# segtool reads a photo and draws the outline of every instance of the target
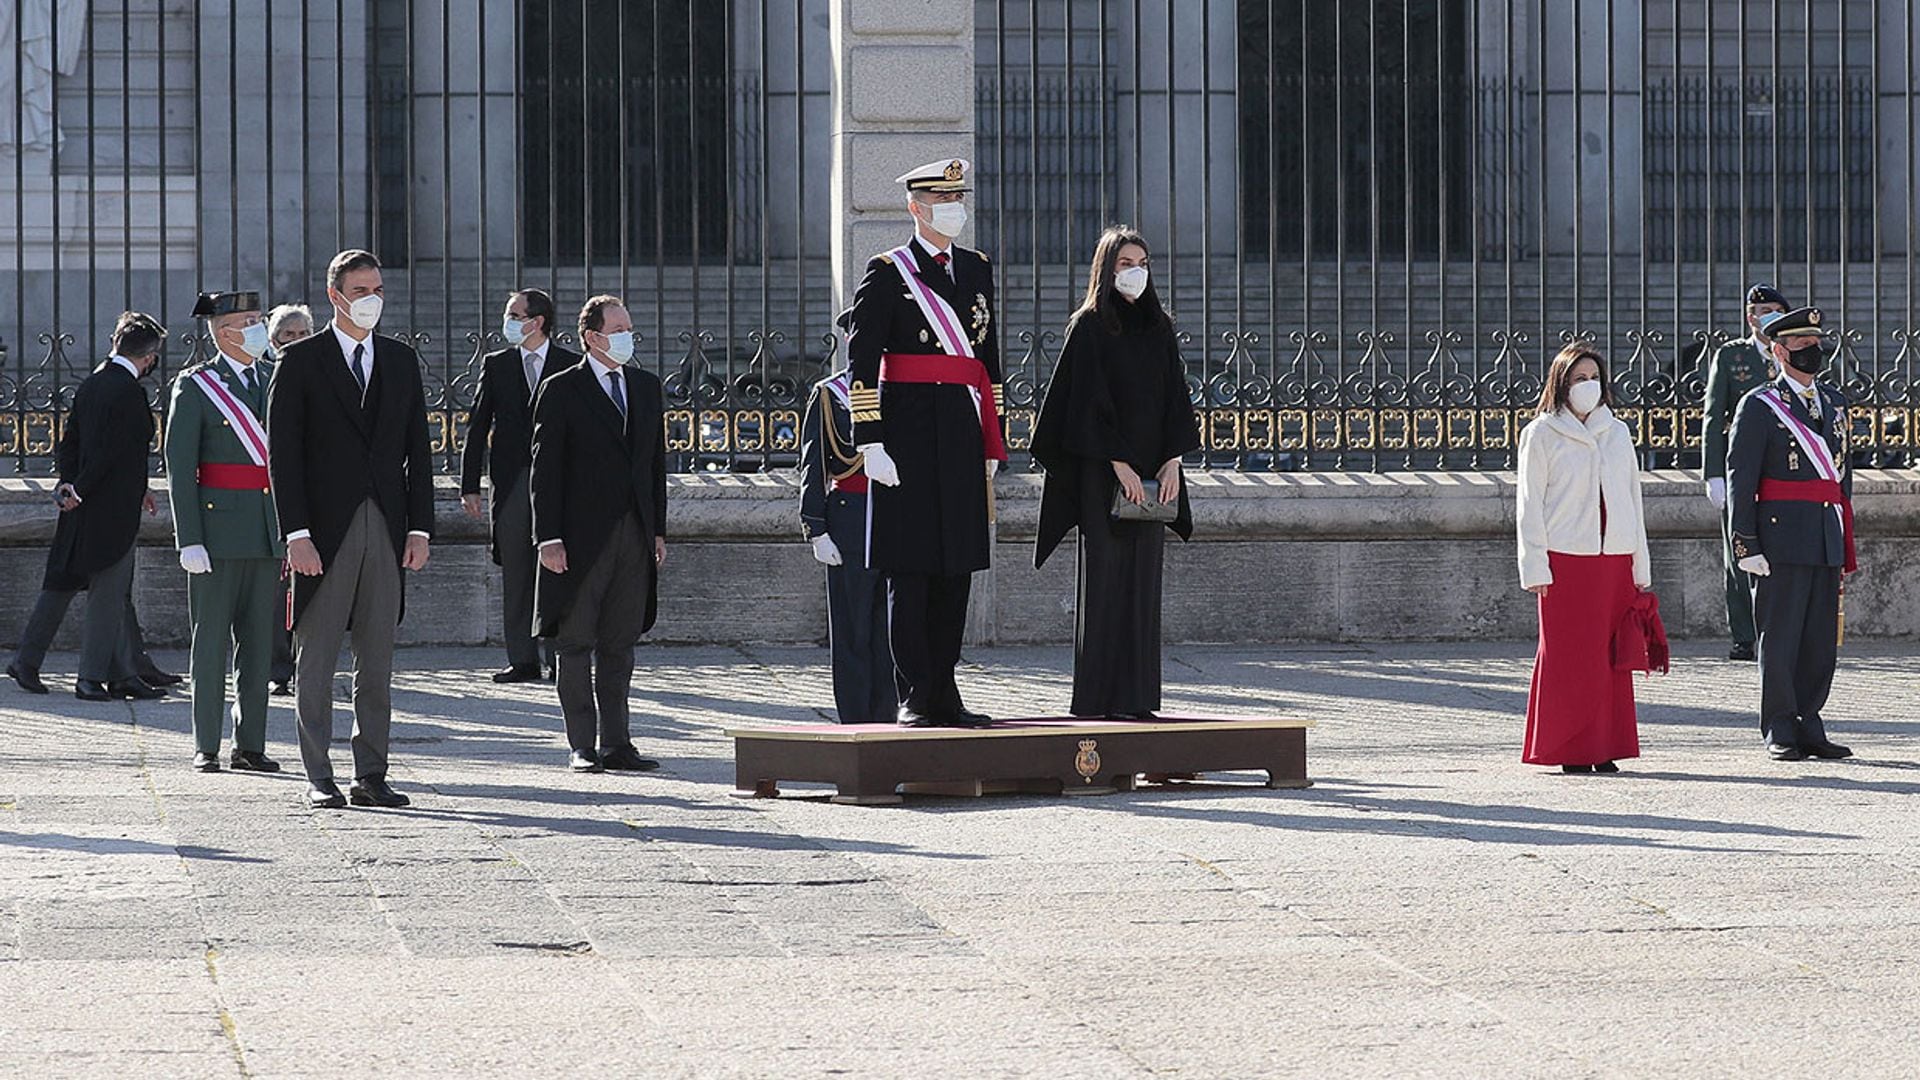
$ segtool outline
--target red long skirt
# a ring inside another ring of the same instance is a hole
[[[1613,670],[1611,644],[1613,633],[1635,596],[1630,555],[1580,556],[1548,552],[1553,582],[1539,602],[1539,638],[1529,700],[1523,762],[1542,765],[1587,765],[1639,756],[1632,673]]]

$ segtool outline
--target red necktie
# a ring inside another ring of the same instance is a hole
[[[948,253],[943,252],[934,254],[934,260],[949,277],[951,280],[951,272],[949,268],[950,256]]]

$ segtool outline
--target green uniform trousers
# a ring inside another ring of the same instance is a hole
[[[230,647],[237,672],[234,745],[239,750],[263,752],[265,748],[268,678],[274,650],[276,597],[283,587],[278,558],[215,559],[211,573],[188,575],[189,614],[192,629],[191,668],[195,749],[208,754],[218,754],[225,724]]]

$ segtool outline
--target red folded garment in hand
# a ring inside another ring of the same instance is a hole
[[[1615,629],[1612,641],[1614,670],[1667,674],[1670,664],[1669,642],[1659,613],[1657,597],[1653,593],[1644,591],[1638,593]]]

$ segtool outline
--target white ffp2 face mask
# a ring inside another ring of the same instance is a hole
[[[1568,394],[1570,406],[1577,414],[1590,414],[1601,402],[1602,388],[1598,379],[1575,383],[1570,389]]]
[[[958,236],[968,222],[968,210],[962,202],[935,203],[930,206],[929,224],[935,232],[950,239]]]
[[[346,312],[349,320],[361,329],[370,331],[377,327],[383,310],[384,301],[380,295],[367,295],[354,300],[348,305]]]
[[[1149,283],[1150,272],[1146,266],[1132,266],[1117,270],[1114,279],[1114,288],[1121,294],[1131,300],[1136,299],[1143,294]]]

